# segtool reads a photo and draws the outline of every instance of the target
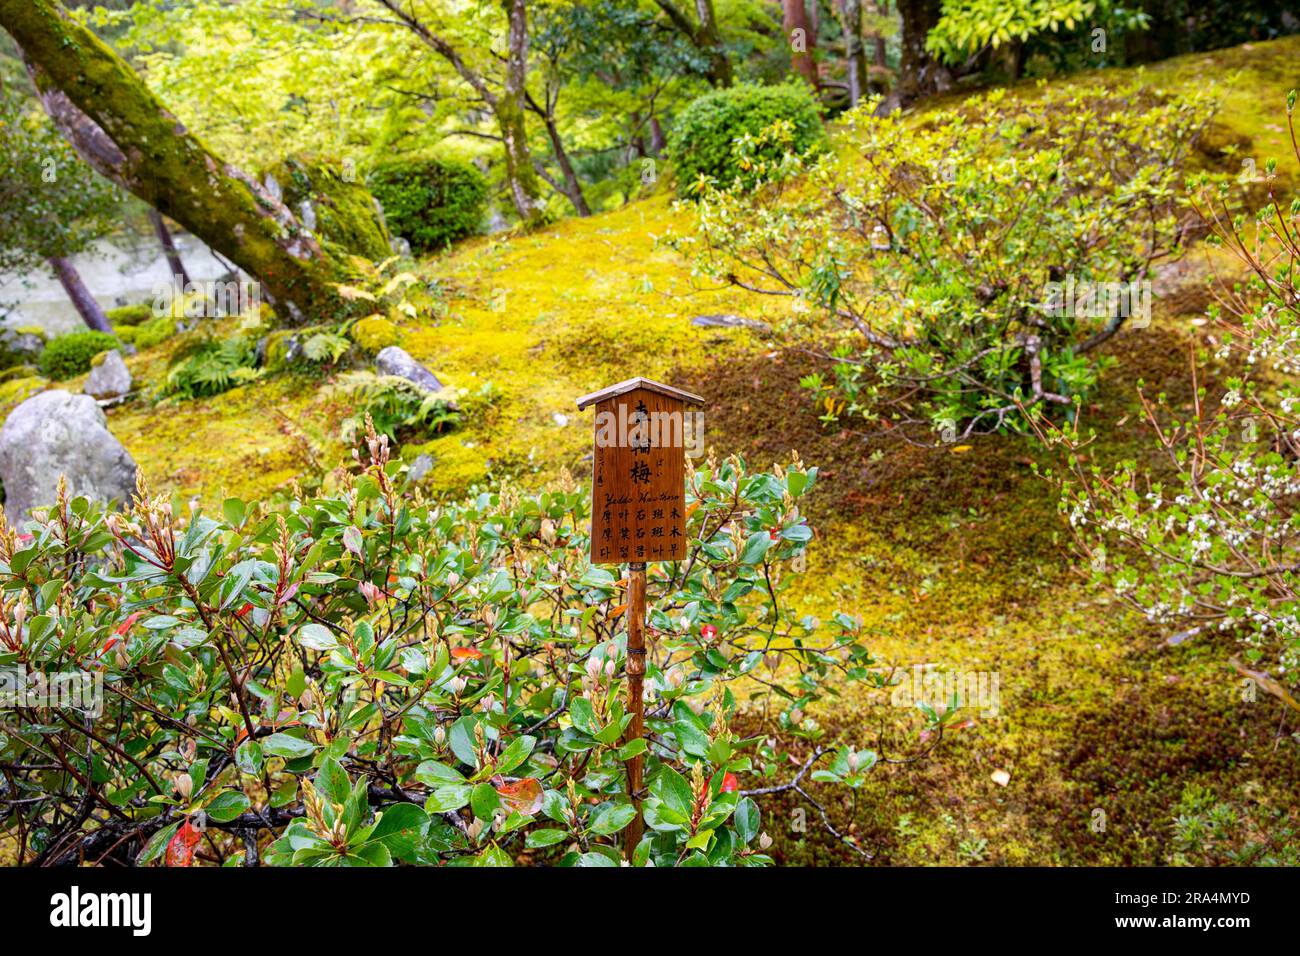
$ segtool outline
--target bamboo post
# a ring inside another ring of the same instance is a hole
[[[646,671],[646,651],[644,642],[646,571],[645,562],[630,563],[628,577],[629,595],[626,670],[628,678],[628,710],[632,717],[624,737],[625,742],[642,737],[644,733],[643,677]],[[641,805],[643,754],[638,754],[628,759],[627,768],[629,794],[636,814],[625,830],[625,855],[630,861],[644,833]]]

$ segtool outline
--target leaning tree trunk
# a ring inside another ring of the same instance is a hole
[[[170,269],[173,279],[178,281],[181,287],[187,286],[191,282],[188,274],[172,236],[161,214],[151,207],[149,211],[149,218],[162,248]]]
[[[70,17],[57,0],[0,0],[0,24],[20,46],[46,109],[58,127],[93,168],[177,222],[260,281],[268,298],[292,321],[346,314],[350,307],[333,283],[338,277],[337,266],[295,216],[250,176],[208,151],[161,103],[123,60],[89,30]]]
[[[802,77],[816,90],[820,85],[816,64],[812,53],[815,47],[815,33],[811,30],[807,11],[803,0],[782,0],[783,28],[787,41],[790,45],[792,69]]]
[[[113,329],[104,312],[83,281],[71,260],[66,257],[56,256],[49,258],[48,262],[72,303],[87,326],[94,331],[112,333]]]

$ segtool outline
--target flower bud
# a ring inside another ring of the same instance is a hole
[[[771,847],[773,843],[772,839],[765,831],[760,834],[758,842],[759,848],[765,851]]]
[[[176,791],[184,800],[189,800],[192,794],[193,788],[193,783],[192,779],[188,773],[177,773],[174,778],[174,786]]]
[[[446,730],[440,725],[434,730],[434,742],[440,747],[444,745],[446,740]]]

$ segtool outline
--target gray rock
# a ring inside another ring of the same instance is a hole
[[[129,453],[109,431],[104,413],[92,397],[53,389],[39,394],[17,406],[0,429],[0,479],[5,491],[5,514],[12,525],[27,517],[31,507],[53,504],[60,475],[66,476],[71,493],[101,501],[127,501],[134,495],[137,467]]]
[[[114,350],[107,353],[97,365],[93,366],[82,391],[100,402],[111,402],[120,399],[130,391],[132,383],[132,377],[119,351]]]
[[[404,350],[397,346],[387,346],[377,354],[375,364],[376,370],[380,375],[395,376],[408,380],[425,391],[434,392],[442,391],[443,386],[433,373],[415,360]]]
[[[771,328],[766,323],[732,314],[708,314],[691,317],[691,324],[702,327],[714,327],[733,328],[742,327],[765,333],[771,333]]]

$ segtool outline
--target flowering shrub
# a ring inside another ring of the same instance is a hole
[[[1068,446],[1076,481],[1069,486],[1062,505],[1090,557],[1097,578],[1160,623],[1179,624],[1187,637],[1212,627],[1242,638],[1247,661],[1276,669],[1292,687],[1300,664],[1300,447],[1300,286],[1294,264],[1300,257],[1300,197],[1286,206],[1271,193],[1252,221],[1228,208],[1230,185],[1201,180],[1194,204],[1215,231],[1211,239],[1232,251],[1248,270],[1245,283],[1220,283],[1211,316],[1223,332],[1218,358],[1236,357],[1245,373],[1229,379],[1217,395],[1198,383],[1192,417],[1178,422],[1162,398],[1141,397],[1171,477],[1158,481],[1131,460],[1110,471],[1080,464],[1077,429],[1053,435]],[[1260,685],[1300,708],[1277,681],[1236,664]],[[1289,118],[1296,102],[1294,92],[1287,101]]]
[[[645,834],[632,855],[636,865],[759,865],[769,862],[758,797],[790,789],[830,749],[818,746],[796,779],[781,781],[772,741],[742,736],[731,726],[741,699],[764,701],[785,739],[803,732],[796,716],[833,680],[880,682],[854,618],[793,619],[781,602],[788,570],[812,536],[799,508],[817,473],[796,462],[767,474],[750,473],[738,460],[711,462],[687,476],[689,558],[649,568],[646,735],[626,739],[624,584],[612,570],[588,564],[588,493],[571,482],[533,497],[505,489],[459,504],[434,504],[399,488],[401,468],[372,430],[368,464],[335,476],[333,494],[295,495],[272,510],[229,498],[217,517],[196,511],[184,521],[143,485],[131,511],[111,515],[66,493],[17,532],[0,533],[0,663],[46,672],[81,669],[103,675],[103,715],[93,719],[39,706],[0,711],[0,754],[10,809],[4,824],[24,860],[303,865],[508,864],[515,860],[605,866],[620,861],[619,838],[637,811],[626,785],[625,760],[645,754]],[[853,748],[837,756],[831,775],[857,787],[876,756]]]
[[[1065,93],[1044,89],[1035,98],[1011,100],[1000,90],[918,119],[899,113],[877,117],[873,100],[847,114],[844,147],[811,163],[790,152],[764,168],[769,183],[755,193],[715,187],[702,190],[695,230],[666,240],[693,258],[697,272],[713,280],[793,300],[799,334],[826,340],[835,374],[805,380],[830,417],[887,428],[915,424],[955,437],[1022,427],[1024,409],[1058,408],[1065,414],[1095,383],[1101,363],[1094,353],[1132,317],[1126,308],[1094,316],[1053,298],[1052,288],[1067,283],[1133,283],[1146,279],[1151,264],[1176,252],[1182,236],[1174,188],[1186,159],[1211,113],[1207,100],[1173,98],[1147,88],[1091,88]]]

